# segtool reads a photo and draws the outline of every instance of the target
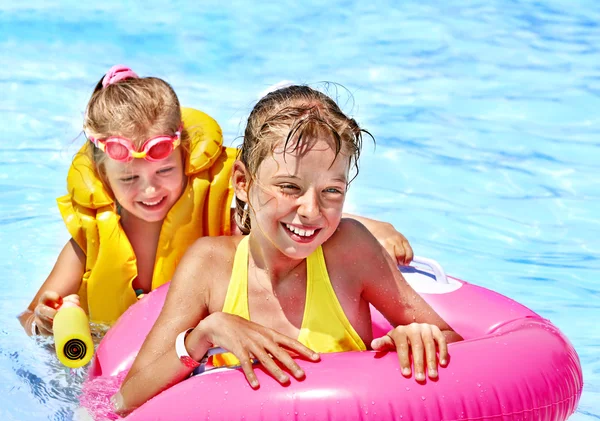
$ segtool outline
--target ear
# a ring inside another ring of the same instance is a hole
[[[232,177],[232,182],[236,198],[248,203],[248,191],[250,178],[245,165],[241,161],[237,160],[234,164],[233,168]]]

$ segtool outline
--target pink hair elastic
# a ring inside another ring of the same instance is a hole
[[[126,79],[133,78],[138,78],[138,75],[128,67],[120,64],[112,67],[108,71],[102,81],[103,88],[105,88],[109,85]]]

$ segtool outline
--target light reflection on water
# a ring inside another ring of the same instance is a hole
[[[155,0],[141,5],[112,1],[86,5],[79,2],[50,3],[35,1],[1,5],[0,110],[0,266],[5,280],[0,285],[0,378],[0,411],[4,419],[70,419],[83,373],[63,370],[45,346],[26,339],[14,317],[29,303],[68,237],[53,200],[63,193],[69,160],[83,140],[79,136],[84,107],[94,85],[107,68],[118,62],[130,64],[139,74],[161,76],[173,84],[183,104],[203,109],[220,122],[231,145],[242,132],[243,121],[260,91],[281,80],[314,83],[325,80],[341,83],[354,94],[346,108],[378,139],[376,151],[366,142],[361,172],[350,191],[348,210],[391,221],[407,236],[418,254],[438,259],[450,274],[494,289],[521,302],[551,320],[567,334],[583,362],[585,389],[575,420],[600,419],[600,329],[595,321],[600,315],[598,276],[600,251],[599,148],[600,71],[598,58],[600,7],[593,1],[467,1],[459,3],[383,2],[365,4],[333,3],[325,9],[316,4],[281,2],[276,6],[202,2],[202,8],[178,1],[167,10]]]

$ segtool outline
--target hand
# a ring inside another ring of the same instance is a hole
[[[439,357],[440,365],[446,366],[448,362],[448,351],[445,337],[436,325],[413,323],[407,326],[399,326],[391,330],[387,335],[373,340],[371,344],[372,349],[376,351],[397,350],[399,360],[403,375],[407,376],[411,376],[411,368],[409,346],[412,351],[412,357],[416,380],[421,381],[425,381],[425,360],[427,364],[428,374],[431,379],[438,378],[436,351],[436,341],[439,352]]]
[[[371,230],[372,234],[376,237],[379,242],[398,264],[405,266],[409,265],[413,258],[413,250],[405,236],[396,230],[392,224],[386,222],[376,221],[376,223]]]
[[[318,361],[320,356],[299,342],[272,329],[268,328],[235,315],[220,312],[213,314],[202,320],[196,329],[203,331],[207,340],[214,346],[219,346],[229,351],[237,357],[248,382],[254,388],[258,388],[259,383],[252,367],[252,358],[257,358],[267,371],[271,375],[282,384],[289,382],[289,377],[275,361],[279,361],[288,372],[298,379],[304,378],[304,372],[290,356],[290,351],[308,359],[312,361]]]
[[[61,307],[64,302],[71,302],[79,306],[79,296],[76,294],[69,295],[63,298],[57,293],[53,291],[45,291],[40,297],[37,305],[34,310],[32,324],[37,331],[33,334],[40,334],[45,336],[49,336],[53,334],[53,321],[57,311]]]
[[[396,230],[392,224],[385,222],[362,217],[352,217],[361,222],[368,229],[384,248],[397,264],[405,266],[409,265],[413,258],[413,251],[406,237]]]

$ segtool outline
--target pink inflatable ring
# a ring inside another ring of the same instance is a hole
[[[432,272],[410,267],[401,269],[410,284],[466,341],[449,345],[450,363],[447,368],[440,368],[438,380],[421,382],[401,376],[396,353],[382,355],[371,351],[323,354],[320,363],[298,361],[306,373],[306,379],[283,386],[266,374],[257,365],[256,370],[261,385],[259,390],[251,390],[240,369],[217,369],[193,376],[158,395],[129,415],[127,420],[323,420],[565,420],[574,412],[582,392],[583,380],[579,359],[571,343],[553,324],[522,305],[495,292],[446,276],[436,262],[416,258],[435,268]],[[98,347],[81,400],[89,408],[98,395],[93,386],[103,379],[122,379],[124,370],[128,370],[161,308],[168,288],[166,284],[150,294],[128,310],[107,334]],[[372,309],[374,337],[387,333],[391,326],[376,310]]]

